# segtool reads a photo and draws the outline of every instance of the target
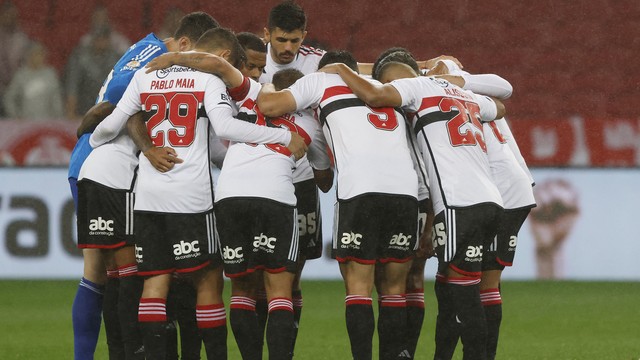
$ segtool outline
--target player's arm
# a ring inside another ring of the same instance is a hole
[[[396,107],[402,105],[402,99],[399,92],[392,85],[381,85],[372,83],[358,75],[357,73],[344,64],[337,63],[328,65],[318,71],[329,73],[334,73],[339,75],[354,93],[359,98],[371,106],[376,107],[384,107],[389,106]]]
[[[173,148],[167,147],[155,147],[152,142],[146,127],[144,113],[140,111],[131,116],[127,121],[127,129],[130,137],[139,149],[150,162],[154,168],[161,172],[165,172],[171,170],[177,162],[182,164],[183,160],[177,157],[177,154]]]
[[[313,170],[315,182],[319,189],[325,193],[329,191],[333,185],[334,173],[331,167],[331,163],[329,155],[327,151],[327,144],[324,135],[320,126],[318,126],[315,133],[307,154],[307,158]]]
[[[113,112],[100,123],[90,137],[90,145],[95,148],[108,142],[114,139],[120,132],[124,128],[129,117],[129,115],[122,110],[116,107]]]
[[[108,102],[104,101],[96,104],[90,109],[87,112],[84,116],[80,125],[77,130],[77,137],[79,138],[84,134],[93,132],[95,130],[99,123],[103,121],[108,115],[112,113],[116,106]]]
[[[225,83],[226,87],[233,88],[242,85],[244,78],[241,72],[223,58],[216,55],[204,52],[170,52],[161,55],[150,61],[146,66],[146,73],[167,68],[174,65],[189,67],[200,71],[213,74],[219,76]]]
[[[467,90],[470,90],[475,93],[489,96],[500,99],[507,99],[512,95],[513,89],[512,85],[505,79],[495,74],[470,74],[464,71],[456,62],[446,59],[442,59],[437,61],[434,67],[430,69],[427,75],[456,75],[462,77],[464,81],[463,85],[455,84]]]
[[[291,92],[286,90],[276,91],[274,85],[270,83],[266,84],[263,84],[257,99],[257,105],[262,113],[267,116],[276,117],[297,110],[297,105],[294,97]]]

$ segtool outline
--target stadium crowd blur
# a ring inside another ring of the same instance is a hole
[[[353,52],[359,61],[372,62],[381,51],[392,46],[406,46],[417,58],[426,59],[442,54],[454,55],[472,73],[496,73],[510,81],[514,88],[514,95],[508,102],[508,117],[525,157],[531,166],[640,166],[640,114],[636,99],[640,97],[640,67],[633,66],[640,49],[640,2],[633,0],[599,0],[514,2],[506,0],[452,2],[448,1],[382,0],[370,7],[367,0],[346,0],[326,1],[298,0],[309,16],[307,41],[326,49],[345,49]],[[15,154],[16,141],[38,141],[51,136],[58,137],[58,146],[73,148],[76,122],[93,102],[102,81],[115,61],[132,41],[154,31],[162,37],[170,35],[176,19],[190,11],[203,10],[215,16],[221,24],[237,32],[248,31],[261,35],[265,15],[278,0],[259,2],[244,0],[232,3],[200,0],[171,1],[167,0],[112,1],[38,0],[3,0],[0,9],[0,120],[0,165],[48,165],[41,162],[24,163],[25,154]],[[37,136],[17,125],[31,121],[43,124]],[[53,125],[48,128],[43,123],[44,118]]]

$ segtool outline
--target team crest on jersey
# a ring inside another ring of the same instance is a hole
[[[137,60],[134,59],[134,60],[129,61],[123,68],[123,70],[134,70],[140,67],[141,65],[141,63]]]
[[[433,78],[434,81],[440,86],[444,88],[448,87],[450,84],[449,82],[443,79]]]

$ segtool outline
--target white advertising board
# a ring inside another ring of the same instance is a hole
[[[589,280],[640,280],[640,236],[637,229],[637,216],[635,205],[640,204],[640,169],[535,169],[533,173],[537,183],[536,188],[539,203],[550,204],[555,197],[560,199],[555,204],[566,202],[565,207],[578,210],[563,213],[562,206],[545,210],[550,217],[544,222],[528,220],[520,232],[515,263],[503,273],[505,279],[526,279],[549,278]],[[0,278],[79,278],[82,273],[82,260],[75,246],[75,216],[65,169],[53,168],[0,168]],[[340,279],[337,263],[328,257],[329,252],[326,248],[324,257],[307,263],[304,273],[305,278],[326,279]],[[322,195],[322,216],[325,244],[329,244],[332,232],[335,192]],[[426,277],[431,279],[435,275],[436,259],[427,261]]]

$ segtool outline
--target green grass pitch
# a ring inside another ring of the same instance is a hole
[[[507,281],[502,286],[504,313],[497,359],[537,360],[594,359],[640,359],[640,282],[517,282]],[[71,306],[78,281],[0,281],[0,359],[73,359],[73,342],[71,320]],[[303,283],[304,306],[295,359],[350,359],[349,346],[344,320],[344,288],[340,281],[307,281]],[[426,282],[426,315],[416,359],[432,359],[436,304],[433,293],[433,282]],[[108,358],[103,330],[95,358],[99,360]],[[233,337],[229,331],[229,359],[240,359]],[[454,359],[462,359],[460,344]],[[378,345],[374,338],[374,349]],[[229,283],[226,287],[227,299]]]

